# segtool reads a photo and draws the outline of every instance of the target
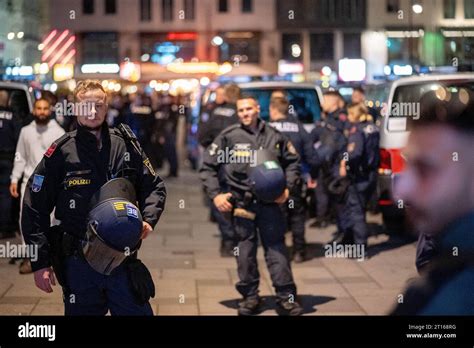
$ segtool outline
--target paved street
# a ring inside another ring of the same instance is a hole
[[[153,311],[159,315],[235,315],[239,296],[234,287],[237,277],[235,259],[222,259],[218,252],[219,241],[217,227],[208,221],[208,210],[203,206],[200,181],[196,173],[184,172],[178,180],[167,181],[168,197],[166,210],[154,234],[146,240],[140,254],[152,272],[157,289],[157,295],[152,301]],[[293,264],[293,271],[301,301],[308,315],[347,315],[384,314],[390,309],[408,280],[417,275],[414,265],[415,245],[396,238],[389,239],[385,234],[374,235],[369,241],[369,254],[371,258],[362,262],[340,258],[325,258],[323,245],[331,240],[335,226],[323,230],[308,227],[307,236],[310,247],[311,260],[299,265]],[[8,265],[8,260],[2,259],[0,263],[0,315],[63,315],[61,293],[56,286],[54,294],[48,295],[35,288],[32,275],[19,275],[17,266]],[[262,250],[259,250],[260,289],[265,301],[263,315],[275,315],[273,297],[274,291],[264,262]],[[371,226],[375,232],[381,217],[370,217]],[[289,246],[292,238],[287,238]]]

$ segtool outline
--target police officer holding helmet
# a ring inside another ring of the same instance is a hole
[[[38,247],[38,258],[32,265],[36,286],[46,292],[52,292],[57,279],[63,288],[65,315],[105,315],[109,310],[112,315],[153,315],[148,299],[154,295],[154,286],[149,272],[137,257],[137,251],[141,243],[153,229],[163,212],[166,196],[164,183],[154,170],[133,133],[127,126],[122,125],[117,129],[109,128],[105,120],[107,109],[106,94],[99,81],[87,80],[79,83],[74,93],[75,100],[80,103],[82,112],[77,115],[78,128],[55,141],[48,150],[30,178],[26,189],[23,208],[22,229],[26,243]],[[60,226],[50,227],[49,215],[55,207],[55,218],[61,221]]]
[[[266,261],[277,296],[277,313],[281,315],[301,315],[303,310],[296,300],[296,289],[284,240],[285,226],[284,217],[278,205],[288,200],[290,191],[300,182],[300,168],[299,157],[290,141],[259,118],[260,106],[252,96],[241,96],[237,102],[239,123],[223,130],[205,152],[201,176],[207,193],[220,212],[232,212],[234,229],[238,240],[238,246],[235,250],[237,260],[239,281],[235,286],[243,298],[238,307],[238,315],[253,315],[259,313],[260,299],[258,295],[259,275],[257,262],[258,232],[264,249]],[[229,191],[222,193],[217,174],[222,166]]]

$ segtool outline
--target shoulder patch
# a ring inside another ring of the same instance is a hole
[[[52,156],[58,145],[56,144],[58,143],[53,142],[44,155],[45,156],[49,158]]]
[[[37,174],[34,174],[31,190],[36,193],[37,193],[41,190],[45,177],[41,175]]]
[[[71,137],[72,136],[68,133],[66,133],[58,139],[52,143],[44,155],[45,157],[50,158],[54,153],[58,147],[60,147],[68,141]]]

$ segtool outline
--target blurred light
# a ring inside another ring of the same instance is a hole
[[[207,77],[202,77],[200,80],[200,84],[203,86],[208,86],[210,82],[210,79]]]
[[[377,107],[380,107],[381,103],[380,105],[380,101],[377,100],[375,103],[376,108]]]
[[[74,65],[72,64],[55,64],[53,70],[53,77],[54,81],[63,81],[68,80],[73,78],[74,74]],[[104,85],[104,82],[101,84]]]
[[[38,46],[38,50],[41,51],[44,49],[44,44],[42,43],[41,42]]]
[[[322,83],[322,87],[325,88],[329,88],[330,85],[329,82],[325,81],[323,82]]]
[[[347,58],[339,60],[339,76],[342,81],[363,81],[366,77],[366,62],[362,59],[348,59]]]
[[[9,32],[7,35],[7,39],[9,40],[13,40],[15,36],[16,35],[12,32]]]
[[[163,83],[162,86],[162,90],[164,91],[168,91],[170,87],[170,84],[168,83]]]
[[[324,76],[330,76],[332,72],[332,69],[328,66],[324,66],[321,71]]]
[[[17,38],[20,39],[22,39],[24,36],[24,32],[18,32],[17,34]]]
[[[120,65],[120,77],[125,80],[131,81],[132,82],[136,82],[140,80],[141,74],[141,68],[139,64],[137,64],[130,62],[125,62]]]
[[[107,88],[109,83],[109,81],[107,80],[103,80],[102,82],[102,86],[103,88]]]
[[[223,38],[219,36],[215,36],[212,40],[212,42],[211,40],[212,45],[217,46],[221,46],[224,42]]]
[[[466,105],[468,104],[470,98],[469,93],[466,89],[462,88],[461,88],[458,94],[458,97],[461,102],[462,103]]]
[[[414,4],[413,4],[412,8],[414,13],[417,14],[421,14],[423,11],[423,6],[418,3]]]
[[[221,75],[226,74],[232,71],[233,68],[231,64],[227,62],[219,66],[217,73],[217,74]]]
[[[296,44],[293,44],[291,47],[292,56],[296,58],[300,57],[302,52],[301,49],[300,45]]]
[[[56,83],[52,83],[50,87],[50,91],[54,93],[57,91],[58,85]]]
[[[157,84],[157,81],[155,80],[151,80],[149,83],[150,88],[155,88]]]
[[[125,93],[130,94],[136,93],[138,91],[138,87],[135,85],[128,85],[130,86],[125,86],[124,89]]]
[[[84,73],[118,73],[120,70],[120,66],[117,64],[85,64],[81,66],[81,72]]]
[[[373,101],[368,101],[368,103],[367,103],[370,108],[372,108],[374,105]]]
[[[304,72],[304,68],[302,63],[298,62],[289,62],[284,60],[280,60],[278,63],[278,75],[283,76],[284,76],[288,74],[300,74]]]
[[[119,92],[121,89],[121,85],[122,84],[119,83],[115,84],[114,89],[115,92]]]
[[[150,60],[150,55],[146,53],[147,54],[143,54],[141,57],[141,61],[143,62],[146,62]]]
[[[392,71],[391,67],[388,65],[387,64],[384,68],[384,74],[387,75],[391,75]]]
[[[159,92],[163,90],[163,84],[161,83],[156,83],[155,89],[158,93]]]
[[[393,69],[393,73],[398,76],[408,76],[413,74],[413,69],[411,65],[394,65]]]

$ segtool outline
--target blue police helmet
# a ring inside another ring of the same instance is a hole
[[[142,218],[139,210],[136,205],[136,194],[133,184],[128,180],[124,178],[117,178],[109,181],[102,186],[93,196],[90,203],[90,209],[88,219],[88,223],[93,225],[95,233],[105,244],[114,249],[121,252],[125,250],[134,250],[140,241],[143,225]]]
[[[257,150],[256,157],[256,163],[248,167],[248,177],[254,193],[259,200],[269,203],[273,202],[282,195],[286,187],[286,179],[285,174],[276,156],[268,150],[262,150]]]

